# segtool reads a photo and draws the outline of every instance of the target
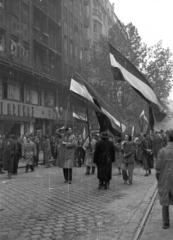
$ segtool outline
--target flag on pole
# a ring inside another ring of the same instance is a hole
[[[79,122],[87,122],[87,118],[82,117],[81,115],[77,114],[74,112],[73,113],[73,118]]]
[[[56,117],[57,120],[60,118],[59,109],[56,105],[55,109]]]
[[[76,73],[74,78],[72,80],[71,78],[70,90],[76,95],[81,97],[81,101],[83,99],[89,103],[92,109],[94,105],[94,109],[100,126],[100,131],[104,131],[109,130],[115,135],[120,135],[121,133],[121,124],[117,117],[119,118],[118,113],[116,113],[116,110],[111,107],[110,104],[106,102],[100,94],[87,82],[78,74]]]
[[[83,135],[83,140],[86,140],[86,132],[85,125],[83,131],[82,137]]]
[[[166,110],[165,108],[159,99],[156,95],[152,87],[148,81],[140,71],[126,58],[117,50],[110,44],[109,43],[110,55],[110,61],[114,78],[115,80],[122,81],[127,81],[132,87],[143,99],[149,103],[152,109],[152,112],[156,121],[160,122],[161,121],[165,118],[166,114]]]
[[[145,116],[145,112],[144,109],[140,115],[140,117],[138,123],[139,132],[145,134],[149,131],[149,123],[147,117]]]

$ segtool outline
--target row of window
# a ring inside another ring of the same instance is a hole
[[[22,102],[26,101],[26,103],[36,105],[42,105],[43,102],[44,104],[44,106],[51,107],[55,107],[55,94],[51,91],[45,91],[41,93],[38,89],[27,85],[25,89],[24,85],[20,85],[17,83],[11,83],[3,82],[2,85],[2,92],[0,92],[1,95],[0,98],[5,99]]]

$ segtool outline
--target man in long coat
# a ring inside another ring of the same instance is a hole
[[[125,135],[125,140],[122,145],[123,152],[122,167],[122,172],[124,183],[125,184],[127,183],[128,185],[132,184],[133,177],[134,163],[134,149],[132,141],[130,141],[129,136],[130,135]]]
[[[102,132],[101,135],[101,140],[96,143],[94,155],[94,162],[97,166],[97,176],[99,180],[99,189],[103,189],[104,188],[105,190],[109,188],[109,183],[112,177],[112,164],[115,160],[115,150],[114,145],[112,141],[109,141],[109,136],[107,132]]]
[[[8,177],[10,180],[13,171],[14,157],[15,154],[17,149],[16,150],[16,145],[12,138],[12,135],[9,135],[3,142],[2,146],[3,150],[2,158],[3,160],[3,169],[4,171],[8,171]]]
[[[169,211],[169,205],[173,205],[173,130],[169,130],[171,131],[168,131],[168,136],[169,140],[168,141],[168,145],[163,148],[159,151],[157,159],[155,169],[156,167],[156,177],[158,181],[158,191],[160,199],[160,203],[162,206],[162,212],[163,228],[165,229],[169,228],[170,224]]]
[[[72,171],[74,163],[74,157],[75,157],[74,153],[75,149],[77,146],[76,138],[74,134],[72,133],[72,129],[70,128],[66,128],[65,130],[65,134],[60,136],[59,137],[58,157],[58,160],[57,165],[62,168],[63,168],[65,183],[67,183],[71,184],[72,182]]]
[[[44,157],[45,164],[45,168],[49,168],[50,167],[50,163],[49,160],[51,156],[51,149],[50,140],[49,140],[47,135],[44,135],[43,145],[42,145]]]

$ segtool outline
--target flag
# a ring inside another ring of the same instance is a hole
[[[56,117],[57,120],[60,118],[59,109],[56,105],[55,109]]]
[[[131,132],[132,139],[134,140],[134,127],[133,125]]]
[[[73,113],[73,118],[79,122],[87,122],[87,119],[78,114],[77,115],[74,111]]]
[[[115,80],[122,81],[127,81],[138,94],[146,101],[150,104],[155,120],[159,122],[163,120],[165,118],[166,114],[166,110],[165,108],[159,99],[156,95],[152,87],[148,81],[140,71],[126,58],[117,50],[110,44],[109,43],[110,55],[110,61],[113,74]]]
[[[83,135],[83,140],[86,140],[86,130],[84,126],[82,137]]]
[[[80,96],[81,98],[86,100],[90,105],[93,109],[93,104],[95,107],[94,111],[95,109],[96,114],[100,127],[100,131],[104,131],[109,130],[115,135],[120,135],[121,133],[121,124],[119,120],[117,120],[118,113],[116,113],[115,109],[112,108],[109,103],[108,104],[99,93],[87,82],[78,74],[76,73],[74,78],[71,81],[70,90],[76,95]]]
[[[140,116],[138,123],[139,132],[145,134],[149,131],[149,123],[147,117],[145,115],[145,111],[143,110]]]

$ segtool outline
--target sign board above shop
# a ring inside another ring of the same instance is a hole
[[[16,116],[21,117],[38,118],[45,119],[56,120],[56,114],[54,108],[45,107],[43,106],[33,105],[17,102],[5,100],[1,100],[0,103],[0,115]]]

